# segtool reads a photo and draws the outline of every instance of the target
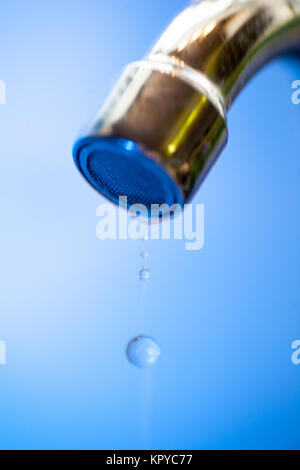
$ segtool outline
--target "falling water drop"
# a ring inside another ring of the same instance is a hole
[[[142,268],[139,273],[139,279],[144,281],[149,279],[150,277],[150,273],[149,269],[145,268]]]
[[[142,257],[140,258],[147,259],[148,259],[149,255],[147,251],[143,251],[140,256]]]
[[[126,354],[129,361],[134,365],[138,367],[143,368],[148,367],[154,364],[157,360],[161,353],[159,345],[150,337],[141,335],[136,337],[130,341],[127,347]]]

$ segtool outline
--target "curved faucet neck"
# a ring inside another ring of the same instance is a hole
[[[167,56],[199,72],[212,82],[220,91],[227,109],[247,82],[259,69],[276,56],[295,47],[300,47],[300,0],[205,0],[189,7],[178,16],[164,33],[151,52],[150,60],[154,60],[160,57]]]

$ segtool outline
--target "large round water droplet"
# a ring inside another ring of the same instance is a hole
[[[131,340],[128,345],[126,352],[128,360],[134,365],[138,367],[143,368],[148,367],[155,363],[160,355],[160,348],[158,344],[151,337],[145,336],[138,336]]]
[[[144,281],[150,278],[150,273],[149,269],[145,268],[144,268],[140,270],[139,275],[139,279]]]

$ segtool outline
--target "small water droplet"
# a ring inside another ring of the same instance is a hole
[[[154,364],[157,360],[161,353],[159,345],[150,337],[141,335],[136,337],[130,341],[127,347],[126,354],[129,361],[134,365],[138,367],[143,368],[148,367]]]
[[[144,268],[140,270],[139,275],[139,279],[144,281],[150,278],[150,273],[149,269],[145,268]]]
[[[147,251],[143,251],[140,256],[144,259],[148,259],[149,255]]]

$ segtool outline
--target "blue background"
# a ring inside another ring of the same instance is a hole
[[[300,179],[299,140],[300,108],[291,103],[291,83],[300,77],[300,68],[297,63],[281,59],[271,64],[253,80],[234,105],[229,115],[230,142],[193,202],[204,203],[206,212],[205,247],[201,252],[185,252],[183,241],[101,241],[96,238],[96,207],[104,200],[85,183],[73,164],[71,152],[77,133],[97,108],[128,62],[141,58],[168,23],[185,5],[184,0],[75,0],[69,1],[7,0],[1,3],[0,30],[0,78],[7,84],[7,105],[0,107],[0,177],[1,251],[0,338],[7,344],[7,366],[0,366],[0,449],[195,449],[300,448],[300,368],[291,363],[291,342],[300,338],[299,253],[300,225],[299,221]],[[153,336],[161,346],[162,356],[152,369],[138,370],[127,362],[124,352],[129,339],[140,333]],[[143,284],[136,278],[142,263],[139,255],[144,246],[149,252],[150,281]]]

